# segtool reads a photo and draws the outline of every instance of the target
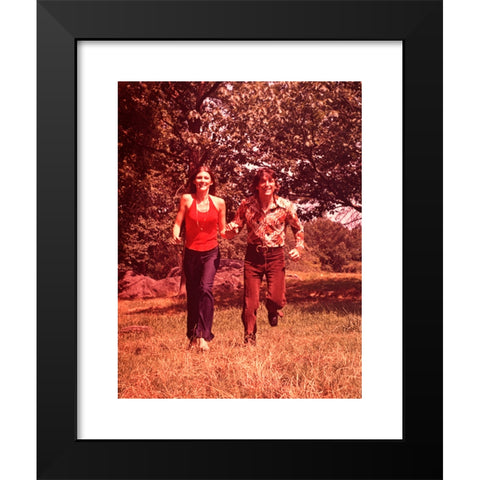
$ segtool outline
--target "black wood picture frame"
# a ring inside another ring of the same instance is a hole
[[[38,295],[37,478],[42,479],[208,479],[220,478],[247,479],[442,479],[442,107],[442,2],[438,0],[323,1],[319,0],[176,0],[37,0],[38,229]],[[76,47],[79,40],[167,40],[277,40],[368,41],[399,40],[403,42],[403,343],[403,440],[77,440],[76,332],[77,326],[77,228]]]

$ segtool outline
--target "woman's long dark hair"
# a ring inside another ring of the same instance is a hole
[[[209,189],[209,194],[215,195],[216,186],[216,182],[215,177],[212,171],[207,165],[202,165],[195,169],[193,173],[190,177],[187,185],[187,189],[188,193],[192,194],[196,193],[195,179],[198,174],[203,171],[209,174],[212,180],[212,184]]]

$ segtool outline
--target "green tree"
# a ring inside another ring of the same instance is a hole
[[[119,270],[129,269],[157,277],[165,275],[177,262],[177,248],[170,245],[169,240],[179,198],[190,172],[200,164],[210,165],[216,173],[218,184],[217,193],[227,201],[227,221],[231,218],[242,198],[249,193],[250,179],[256,167],[268,165],[279,171],[283,194],[299,203],[299,214],[305,220],[319,216],[324,212],[344,205],[361,211],[361,85],[357,82],[120,82],[118,88],[119,194]]]
[[[306,244],[310,252],[316,256],[319,260],[323,269],[331,270],[337,272],[342,272],[351,261],[360,262],[362,258],[361,241],[361,227],[350,229],[338,223],[324,218],[319,218],[305,224],[305,238]]]

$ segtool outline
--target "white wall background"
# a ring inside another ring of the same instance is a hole
[[[0,364],[2,379],[2,406],[0,410],[1,448],[0,477],[12,480],[35,480],[35,252],[35,166],[36,146],[35,142],[36,4],[34,0],[19,0],[15,2],[2,2],[0,9],[2,62],[1,92],[5,93],[15,82],[15,95],[2,95],[2,114],[0,118],[0,135],[2,150],[0,182],[0,202],[2,225],[0,244],[3,254]],[[477,29],[479,15],[474,2],[466,0],[445,0],[445,239],[445,480],[480,478],[480,466],[477,459],[480,442],[478,434],[480,423],[478,408],[478,340],[480,332],[477,308],[479,260],[478,253],[478,234],[472,221],[479,175],[477,139],[479,123],[476,112],[480,112],[480,98],[465,87],[465,82],[471,85],[478,81],[476,60],[479,44]]]

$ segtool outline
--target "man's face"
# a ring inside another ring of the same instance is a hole
[[[274,179],[270,176],[265,174],[260,180],[256,190],[258,190],[260,194],[267,195],[273,195],[276,189],[276,183]]]

